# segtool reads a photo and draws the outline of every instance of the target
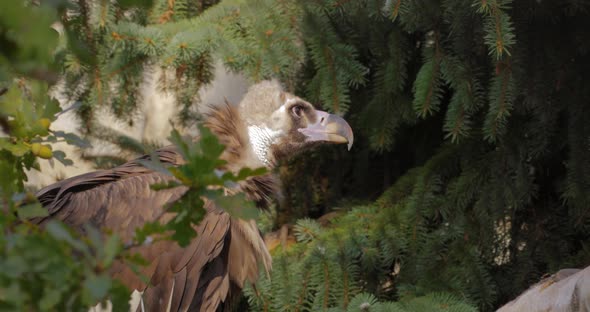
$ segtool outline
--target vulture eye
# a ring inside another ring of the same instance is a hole
[[[300,118],[302,116],[304,109],[304,107],[300,105],[294,105],[291,109],[293,116]]]

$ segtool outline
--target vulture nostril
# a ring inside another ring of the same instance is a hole
[[[323,124],[325,120],[325,117],[321,117],[320,122],[320,124]]]

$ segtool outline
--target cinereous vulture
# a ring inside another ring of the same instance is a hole
[[[148,311],[224,311],[247,282],[255,283],[259,272],[259,264],[268,271],[271,266],[271,258],[254,221],[235,219],[222,209],[209,206],[205,217],[196,229],[198,235],[185,249],[171,241],[157,241],[151,244],[134,247],[150,264],[141,272],[150,279],[147,285],[125,265],[117,262],[111,273],[132,289],[143,291],[143,310]],[[353,142],[353,134],[349,125],[340,117],[317,110],[309,103],[284,91],[276,81],[264,81],[251,87],[237,107],[227,104],[212,109],[207,115],[205,124],[226,147],[222,157],[229,164],[223,169],[236,172],[245,167],[256,168],[264,166],[270,169],[297,152],[322,143],[347,143],[349,149]],[[109,170],[101,170],[66,179],[44,188],[37,193],[38,200],[49,210],[49,217],[37,220],[41,225],[51,218],[56,218],[81,231],[86,223],[119,234],[124,241],[131,241],[135,230],[146,222],[158,220],[164,223],[172,218],[171,213],[162,213],[166,206],[183,195],[187,188],[179,187],[154,191],[149,185],[169,181],[170,176],[141,166],[141,160],[150,158],[145,156]],[[253,177],[241,182],[240,189],[248,198],[263,208],[277,191],[277,181],[269,174]],[[183,159],[174,147],[165,147],[156,152],[162,163],[173,165],[183,164]]]

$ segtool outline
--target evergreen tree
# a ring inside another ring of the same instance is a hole
[[[303,37],[309,50],[300,87],[327,109],[348,114],[353,120],[357,144],[351,157],[342,152],[316,153],[308,162],[305,156],[292,163],[287,181],[305,180],[304,185],[288,184],[286,212],[295,211],[300,203],[318,217],[334,206],[351,206],[341,196],[371,199],[378,189],[387,189],[377,202],[353,209],[332,223],[328,230],[308,250],[298,244],[294,251],[303,263],[323,263],[330,273],[318,278],[318,268],[301,268],[299,263],[284,266],[300,279],[309,271],[319,286],[302,294],[302,305],[293,304],[280,293],[282,277],[275,281],[267,294],[249,295],[292,310],[317,308],[317,299],[328,298],[328,306],[344,306],[350,297],[342,286],[345,273],[354,275],[356,291],[367,291],[389,300],[444,291],[475,304],[485,312],[511,299],[546,274],[565,267],[584,267],[590,263],[587,205],[589,131],[582,121],[588,117],[588,47],[589,5],[582,1],[473,1],[467,6],[464,1],[303,1]],[[316,225],[299,222],[295,232],[313,233]],[[301,168],[315,176],[302,178]],[[345,84],[345,91],[329,93]],[[323,181],[338,181],[326,187]],[[365,224],[359,214],[370,219]],[[332,293],[324,298],[326,288]]]

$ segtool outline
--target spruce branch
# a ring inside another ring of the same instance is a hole
[[[174,7],[175,9],[175,0],[167,0],[167,10],[163,13],[160,16],[158,22],[160,24],[164,24],[170,21],[175,12]]]
[[[476,0],[472,6],[477,8],[477,12],[485,16],[484,27],[486,33],[485,38],[485,44],[488,46],[489,54],[494,56],[495,60],[503,59],[504,55],[511,56],[511,52],[510,51],[515,42],[514,28],[510,16],[505,12],[510,9],[510,6],[512,0]]]
[[[322,263],[323,271],[324,288],[323,291],[323,305],[322,303],[323,310],[327,310],[329,302],[330,292],[330,281],[331,283],[329,268],[326,259],[323,259]]]
[[[414,85],[414,90],[415,98],[413,104],[415,110],[418,116],[423,118],[438,111],[442,95],[441,82],[441,75],[440,68],[443,54],[439,44],[439,34],[435,30],[433,38],[433,48],[425,47],[425,61],[418,73]]]
[[[304,303],[304,299],[306,295],[307,290],[311,272],[309,271],[307,272],[306,272],[304,277],[301,291],[299,293],[295,307],[295,312],[299,312]]]
[[[399,12],[402,0],[396,0],[393,6],[393,9],[391,14],[391,18],[394,22],[396,20],[399,14]]]
[[[513,106],[514,94],[514,85],[512,72],[510,62],[498,62],[496,66],[497,70],[497,75],[492,78],[492,82],[489,98],[490,107],[485,119],[484,128],[485,138],[491,142],[494,142],[503,134],[506,127],[507,120],[510,115]]]

